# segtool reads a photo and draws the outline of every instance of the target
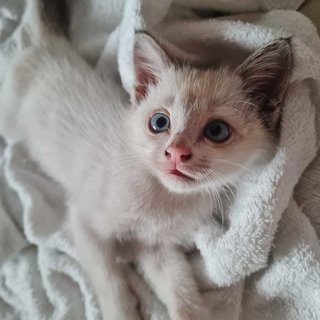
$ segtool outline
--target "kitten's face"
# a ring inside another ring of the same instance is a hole
[[[177,192],[186,192],[209,187],[218,187],[225,183],[229,183],[251,166],[254,161],[266,156],[266,151],[270,151],[272,144],[272,136],[259,119],[259,114],[251,109],[241,85],[241,79],[225,71],[216,72],[210,71],[198,71],[194,69],[179,69],[181,70],[168,69],[155,87],[151,88],[147,97],[140,104],[134,114],[132,121],[135,127],[132,131],[136,140],[137,151],[146,161],[150,169],[168,189]]]
[[[230,72],[225,69],[204,71],[188,67],[178,68],[169,63],[159,69],[156,77],[148,80],[147,88],[136,86],[136,107],[129,121],[132,143],[137,154],[144,162],[153,175],[157,177],[165,187],[174,192],[184,193],[208,189],[218,188],[226,184],[231,184],[257,161],[266,159],[272,151],[274,146],[274,135],[272,131],[272,118],[267,129],[268,124],[261,111],[248,96],[248,91],[244,85],[244,81],[238,73]]]

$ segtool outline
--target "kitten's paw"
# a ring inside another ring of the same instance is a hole
[[[122,301],[117,301],[110,299],[110,301],[106,301],[102,307],[103,320],[143,320],[139,312],[140,308],[139,301],[137,297],[133,295],[130,295],[130,298],[123,298]]]
[[[120,310],[119,307],[117,311],[113,310],[108,311],[110,312],[105,312],[103,316],[103,320],[143,320],[139,313],[136,309],[132,309],[131,311],[125,310]]]
[[[181,306],[174,311],[171,316],[171,320],[212,320],[213,318],[210,314],[209,310],[203,306],[199,307],[199,306],[192,305],[192,301],[191,303],[187,305]]]

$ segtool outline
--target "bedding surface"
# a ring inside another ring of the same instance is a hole
[[[212,0],[186,1],[176,0],[173,8],[170,0],[157,1],[121,0],[89,0],[73,0],[71,10],[71,35],[74,46],[104,79],[115,79],[124,92],[130,92],[133,84],[132,54],[134,30],[144,28],[155,28],[164,38],[183,48],[198,45],[197,51],[203,60],[213,55],[223,63],[235,66],[250,53],[271,40],[283,37],[292,37],[295,65],[287,98],[283,109],[282,128],[279,147],[274,159],[261,171],[248,173],[235,199],[229,215],[230,227],[210,250],[218,283],[209,283],[199,266],[198,260],[191,260],[207,305],[212,309],[212,320],[320,320],[320,158],[318,153],[320,126],[319,108],[320,100],[320,41],[315,26],[297,11],[279,10],[256,14],[251,11],[278,9],[298,9],[303,1],[249,0],[241,2],[233,0]],[[67,224],[64,192],[28,155],[22,142],[10,146],[0,139],[0,319],[46,320],[101,319],[97,302],[89,282],[80,265],[74,251]],[[24,15],[26,4],[21,0],[1,0],[0,5],[0,86],[14,57],[19,54],[23,29],[28,20]],[[168,320],[167,311],[136,273],[128,267],[128,278],[140,299],[145,319]],[[236,16],[199,20],[195,11],[189,9],[196,3],[196,9],[231,10]],[[197,241],[198,246],[206,246],[206,232]]]

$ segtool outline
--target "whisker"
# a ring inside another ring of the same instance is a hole
[[[247,167],[244,166],[237,163],[222,159],[214,159],[217,161],[228,164],[235,166],[236,166],[245,170],[251,173],[253,173],[253,171]]]

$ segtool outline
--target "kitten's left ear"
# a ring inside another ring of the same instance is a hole
[[[171,62],[168,56],[155,39],[149,34],[145,32],[137,32],[135,36],[134,48],[133,57],[135,76],[134,85],[134,89],[131,97],[132,101],[137,103],[146,97],[149,85],[155,85],[158,81],[162,69],[167,68],[171,63]]]
[[[236,71],[240,75],[244,82],[244,88],[253,102],[259,106],[260,111],[270,114],[275,111],[279,111],[279,106],[286,91],[291,73],[293,61],[290,39],[280,39],[267,45],[250,56]]]

